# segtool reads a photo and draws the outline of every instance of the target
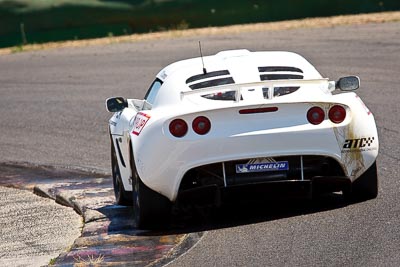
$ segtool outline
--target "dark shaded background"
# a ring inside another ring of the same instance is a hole
[[[46,1],[25,0],[0,0],[0,47],[18,46],[27,43],[41,43],[50,41],[69,40],[123,35],[135,33],[214,26],[273,21],[344,14],[354,14],[396,10],[400,10],[400,1],[396,0],[262,0],[234,1],[222,0],[218,1],[206,0],[61,0]]]

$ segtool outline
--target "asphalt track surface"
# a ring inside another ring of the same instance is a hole
[[[378,125],[380,140],[380,154],[378,161],[380,184],[379,197],[374,200],[346,205],[338,196],[331,196],[319,203],[291,203],[283,205],[276,202],[263,203],[252,209],[244,205],[239,205],[222,212],[215,218],[190,231],[206,231],[200,241],[186,253],[173,261],[170,266],[281,266],[335,266],[339,265],[364,266],[398,266],[400,262],[400,199],[399,163],[400,159],[399,135],[400,129],[399,87],[400,81],[400,23],[393,23],[360,25],[318,29],[304,29],[201,37],[203,53],[208,55],[227,49],[246,48],[250,50],[287,50],[300,53],[313,63],[324,76],[334,79],[351,74],[360,76],[362,85],[358,93],[374,114]],[[104,100],[111,96],[123,96],[131,98],[142,98],[155,75],[162,67],[177,60],[198,56],[198,38],[175,39],[20,53],[0,57],[0,154],[2,162],[15,161],[49,165],[72,166],[94,169],[103,172],[109,172],[109,142],[107,134],[107,121],[110,116],[104,109]]]

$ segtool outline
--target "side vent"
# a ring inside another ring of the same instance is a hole
[[[190,77],[186,80],[186,84],[188,84],[189,88],[193,89],[198,89],[223,85],[229,84],[233,84],[235,83],[228,70],[220,70],[218,71],[214,71],[203,74],[193,75],[195,76]]]
[[[217,71],[209,72],[205,74],[201,74],[195,75],[191,77],[186,80],[186,84],[192,83],[192,82],[209,78],[221,76],[228,75],[230,75],[230,72],[227,70],[219,70],[221,71]]]
[[[260,73],[260,79],[261,81],[270,80],[277,80],[296,79],[304,79],[303,72],[301,69],[295,67],[285,66],[265,66],[263,67],[258,67],[258,69]]]

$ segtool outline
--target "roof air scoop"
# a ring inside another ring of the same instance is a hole
[[[244,56],[250,54],[250,51],[246,49],[239,49],[237,50],[232,50],[222,51],[216,54],[216,56],[221,57],[223,59],[233,57],[237,57]]]

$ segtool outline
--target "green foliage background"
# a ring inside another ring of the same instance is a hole
[[[209,0],[0,0],[0,47],[20,45],[25,41],[22,35],[22,27],[28,43],[39,43],[51,41],[80,39],[121,35],[135,33],[201,27],[284,20],[310,17],[314,17],[387,11],[400,9],[400,0],[257,0],[246,0],[242,1],[222,0],[215,1]]]

